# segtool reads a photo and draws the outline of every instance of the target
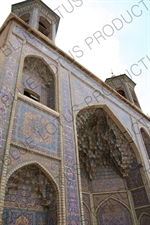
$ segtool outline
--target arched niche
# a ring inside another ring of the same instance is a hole
[[[140,221],[140,225],[149,225],[150,223],[150,214],[144,213],[143,214],[141,217]]]
[[[21,16],[20,17],[22,20],[28,24],[29,24],[30,18],[30,13],[25,13],[27,14],[24,14]]]
[[[30,165],[23,166],[12,173],[8,180],[6,185],[6,189],[4,205],[3,220],[4,224],[12,224],[10,223],[21,225],[19,224],[28,225],[30,224],[34,225],[38,224],[47,225],[52,224],[56,225],[57,223],[58,196],[58,192],[55,184],[51,177],[50,179],[47,174],[41,170],[41,168],[36,164],[28,164]]]
[[[116,91],[121,95],[126,98],[126,96],[124,90],[120,89]]]
[[[97,217],[98,225],[120,225],[122,224],[126,225],[130,225],[134,224],[132,222],[131,216],[129,211],[125,205],[120,202],[116,200],[111,198],[112,199],[108,199],[101,204],[99,206],[97,212]]]
[[[104,109],[100,108],[89,107],[79,111],[76,118],[78,141],[78,146],[80,162],[80,165],[84,172],[84,174],[88,179],[92,180],[96,174],[99,166],[102,168],[112,168],[119,176],[123,177],[127,177],[129,172],[135,156],[133,151],[129,142],[121,131],[118,127],[106,112]]]
[[[150,137],[147,133],[143,128],[140,129],[142,137],[145,147],[146,148],[149,159],[150,159]]]
[[[40,58],[39,58],[32,56],[27,56],[24,61],[23,71],[22,80],[22,94],[26,95],[28,97],[45,105],[54,110],[55,110],[55,78],[53,73],[45,62]]]
[[[84,202],[83,205],[84,217],[84,221],[85,225],[91,225],[91,220],[90,211],[86,204]]]
[[[51,25],[47,19],[41,16],[40,15],[39,22],[39,31],[42,33],[46,36],[50,37],[51,35]]]
[[[121,199],[122,203],[129,205],[133,204],[133,207],[131,211],[132,215],[132,219],[135,212],[135,207],[139,204],[140,205],[148,204],[147,195],[144,185],[147,185],[143,181],[144,176],[141,172],[142,167],[141,158],[131,136],[121,123],[116,117],[110,109],[106,105],[96,106],[86,107],[82,109],[77,113],[76,120],[77,137],[79,157],[81,180],[82,192],[83,194],[87,193],[92,194],[92,200],[95,206],[105,198],[116,195],[117,199]],[[137,203],[137,196],[140,192],[144,197],[145,204],[141,201]],[[128,196],[128,191],[131,195],[133,200],[131,204],[131,200]]]

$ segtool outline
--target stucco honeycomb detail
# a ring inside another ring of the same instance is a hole
[[[89,178],[92,179],[97,171],[98,166],[105,166],[110,165],[123,177],[127,177],[129,172],[131,168],[131,165],[133,161],[134,155],[129,143],[116,125],[112,120],[105,112],[103,109],[86,109],[78,113],[77,118],[77,130],[78,138],[79,156],[81,165]]]

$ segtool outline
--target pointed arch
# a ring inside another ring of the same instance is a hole
[[[143,168],[143,162],[138,149],[134,142],[132,134],[116,116],[107,105],[103,104],[101,105],[97,105],[87,106],[76,112],[76,123],[79,158],[80,167],[81,175],[81,179],[86,185],[86,190],[82,185],[82,191],[93,193],[93,201],[95,205],[99,204],[100,199],[103,199],[102,195],[106,195],[107,203],[103,200],[103,206],[101,203],[97,212],[102,211],[106,203],[107,210],[105,210],[109,212],[109,208],[108,201],[110,204],[110,196],[117,192],[118,194],[122,192],[123,189],[124,194],[120,201],[112,198],[111,199],[114,203],[114,208],[118,208],[118,212],[122,208],[123,211],[130,217],[129,221],[133,220],[134,216],[134,212],[129,210],[129,207],[126,205],[127,201],[130,202],[130,207],[135,207],[135,201],[133,188],[137,188],[138,187],[142,189],[143,183],[147,179],[144,173],[142,174]],[[121,224],[116,220],[111,220],[107,223],[101,219],[101,224]],[[132,202],[127,193],[129,190],[133,200]],[[121,163],[126,169],[123,171],[118,165],[118,163],[121,167]],[[132,222],[128,223],[129,220],[125,221],[125,225],[132,224]],[[118,207],[119,203],[120,205],[120,209]],[[95,192],[96,196],[94,197]],[[116,160],[119,159],[120,161]],[[111,218],[111,212],[110,215]]]
[[[10,220],[12,217],[16,224],[20,224],[20,221],[23,221],[25,223],[37,224],[37,220],[41,222],[41,224],[45,225],[51,223],[48,221],[52,221],[55,225],[59,222],[58,211],[60,211],[60,193],[57,185],[48,170],[42,165],[36,161],[31,161],[29,162],[25,162],[11,170],[7,176],[6,192],[5,196],[5,200],[4,215],[11,214],[11,218],[6,218],[8,224],[10,224]]]
[[[141,225],[146,225],[150,224],[150,214],[143,212],[140,216],[139,220],[140,224]]]
[[[47,168],[43,166],[40,162],[33,160],[32,161],[28,161],[20,164],[11,170],[7,175],[6,180],[6,184],[8,180],[14,172],[15,172],[19,169],[25,166],[29,166],[34,164],[35,165],[41,169],[41,170],[48,178],[52,183],[54,188],[58,194],[59,192],[60,191],[58,186],[56,182],[55,182],[53,177],[51,173],[50,175],[50,172],[46,169]]]
[[[126,98],[126,95],[123,89],[120,89],[116,90],[119,94]]]
[[[39,21],[39,28],[38,28],[40,32],[44,34],[46,36],[50,37],[51,33],[51,25],[47,19],[42,16],[40,16]]]
[[[78,112],[76,118],[77,131],[78,141],[78,146],[79,156],[81,163],[81,167],[83,167],[86,174],[91,180],[95,173],[96,173],[97,167],[100,163],[105,165],[111,162],[115,170],[117,170],[119,174],[123,177],[127,177],[129,173],[131,166],[134,162],[133,158],[134,159],[139,161],[137,165],[141,163],[141,158],[135,144],[134,143],[131,136],[121,123],[112,112],[106,105],[94,105],[89,107],[85,107]],[[122,165],[126,162],[126,166]],[[124,154],[127,156],[124,158]],[[127,163],[130,162],[130,165]]]
[[[144,144],[145,147],[149,158],[150,160],[150,137],[144,128],[140,128],[141,134]]]
[[[31,57],[39,59],[46,65],[54,77],[55,79],[55,75],[57,72],[54,72],[52,67],[51,66],[55,67],[56,71],[57,71],[57,69],[55,65],[56,64],[49,63],[42,57],[38,55],[31,54],[27,55],[24,57],[24,62],[27,57]]]
[[[130,144],[134,152],[134,153],[136,156],[137,161],[139,165],[142,165],[142,161],[140,156],[139,151],[132,137],[133,137],[131,133],[128,129],[124,127],[122,123],[116,116],[110,108],[105,104],[100,104],[98,105],[86,106],[82,108],[78,111],[77,110],[75,111],[76,115],[75,119],[77,122],[77,119],[78,113],[86,109],[90,109],[95,108],[93,109],[101,108],[105,110],[105,111],[110,117],[123,134]]]
[[[54,110],[55,110],[56,106],[55,102],[55,98],[56,92],[55,94],[56,84],[55,86],[56,81],[54,73],[50,65],[47,64],[43,58],[32,55],[27,55],[24,60],[24,64],[22,74],[22,94],[26,95],[27,97],[39,102],[49,107]]]
[[[128,208],[121,202],[113,198],[104,200],[102,203],[100,203],[97,209],[97,217],[98,225],[102,225],[107,223],[108,225],[117,224],[122,224],[122,223],[126,225],[133,225],[130,212]],[[111,199],[112,201],[113,202],[108,201]]]
[[[91,225],[91,219],[90,210],[86,203],[84,201],[83,203],[84,217],[84,223],[90,225]]]
[[[103,206],[103,204],[106,205],[108,204],[104,204],[108,202],[110,205],[114,206],[114,207],[118,205],[118,203],[122,204],[125,208],[126,207],[129,212],[131,212],[130,208],[127,206],[128,205],[123,202],[118,199],[120,198],[116,198],[112,196],[110,197],[108,197],[104,199],[104,200],[100,202],[96,208],[96,211],[97,213],[100,208],[102,204]],[[113,202],[114,200],[114,204]]]
[[[25,22],[28,24],[29,24],[30,18],[30,13],[27,13],[20,16],[20,18]]]

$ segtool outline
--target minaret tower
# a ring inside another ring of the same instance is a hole
[[[12,5],[12,12],[22,19],[22,20],[28,24],[33,28],[40,31],[43,34],[48,37],[54,42],[55,42],[55,40],[59,23],[60,17],[53,11],[40,0],[29,0],[22,2]]]
[[[132,103],[140,108],[140,106],[135,92],[134,89],[136,85],[126,74],[121,74],[123,75],[117,75],[119,76],[112,75],[112,77],[111,78],[107,78],[105,81],[106,83],[114,89],[121,95],[127,99]]]

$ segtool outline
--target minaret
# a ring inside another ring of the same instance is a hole
[[[53,11],[40,0],[29,0],[25,1],[12,5],[12,12],[19,17],[25,22],[31,26],[32,28],[36,29],[46,36],[50,38],[54,43],[55,41],[55,40],[59,23],[60,17]]]
[[[106,83],[114,89],[121,95],[127,99],[132,103],[140,108],[140,106],[135,92],[134,89],[136,85],[126,74],[121,74],[123,75],[117,75],[119,76],[112,75],[112,77],[111,78],[107,78],[105,81]]]

